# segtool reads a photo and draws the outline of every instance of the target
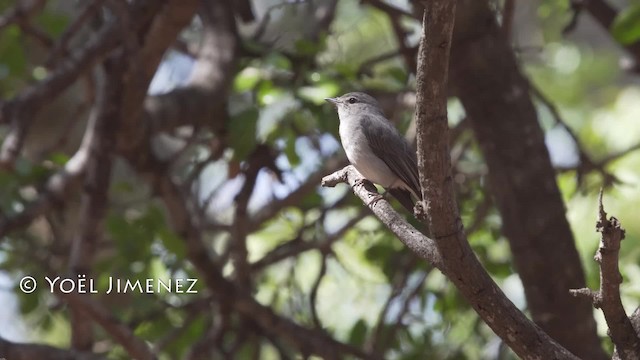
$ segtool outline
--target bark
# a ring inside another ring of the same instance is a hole
[[[570,296],[569,289],[585,287],[585,278],[570,228],[565,216],[565,210],[545,144],[543,132],[539,125],[535,108],[530,98],[528,82],[520,72],[515,57],[486,2],[464,2],[458,15],[452,50],[450,81],[465,109],[489,169],[489,184],[502,218],[504,235],[510,240],[515,266],[522,280],[532,317],[549,335],[580,357],[592,359],[603,359],[607,357],[601,348],[591,307],[588,301]]]
[[[68,350],[40,344],[16,343],[0,338],[0,359],[23,360],[43,359],[54,360],[105,360],[106,357],[88,352],[80,352],[73,350]]]

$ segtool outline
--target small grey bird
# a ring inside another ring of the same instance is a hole
[[[352,92],[336,98],[325,98],[337,108],[340,122],[339,133],[343,147],[350,162],[366,179],[382,186],[397,199],[406,208],[413,214],[414,203],[412,196],[417,199],[421,199],[416,154],[405,139],[385,116],[376,100],[371,96],[361,92]]]

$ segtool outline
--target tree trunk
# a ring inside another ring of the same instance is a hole
[[[489,169],[489,184],[502,218],[504,235],[509,239],[515,266],[523,283],[529,308],[533,318],[550,336],[581,358],[598,359],[608,358],[600,346],[592,309],[588,301],[570,296],[569,289],[585,287],[585,280],[579,256],[575,247],[571,230],[565,216],[565,208],[555,180],[555,174],[544,140],[544,133],[539,125],[535,109],[530,97],[528,83],[519,70],[515,57],[486,1],[463,1],[459,8],[451,57],[450,82],[465,109]]]

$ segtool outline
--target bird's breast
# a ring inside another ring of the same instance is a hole
[[[368,141],[359,123],[340,122],[339,132],[342,144],[348,159],[353,166],[367,179],[384,187],[388,187],[394,184],[398,178],[390,169],[385,162],[375,155],[369,146]]]

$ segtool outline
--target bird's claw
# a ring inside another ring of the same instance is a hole
[[[358,186],[363,186],[363,188],[368,181],[368,180],[364,178],[359,178],[354,182],[353,187],[354,188]]]
[[[378,194],[374,196],[373,197],[367,204],[367,206],[371,207],[375,206],[376,203],[381,200],[386,200],[386,199],[383,193],[381,196],[380,194]]]

